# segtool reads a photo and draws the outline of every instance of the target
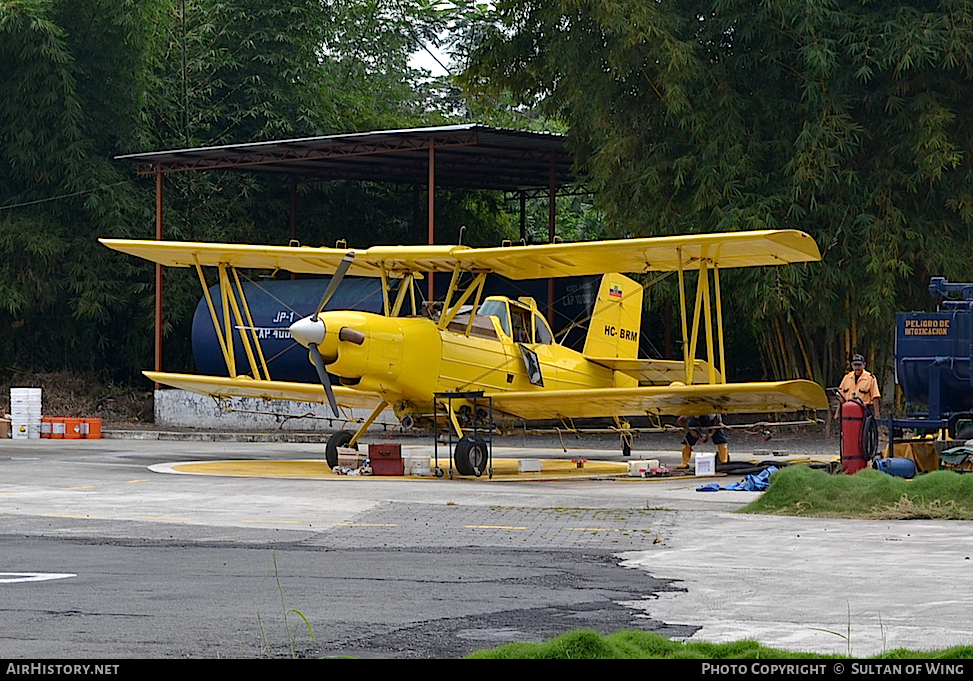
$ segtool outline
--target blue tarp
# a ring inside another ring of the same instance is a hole
[[[762,491],[769,487],[769,477],[779,469],[775,466],[770,466],[758,474],[754,474],[748,475],[740,481],[731,485],[722,487],[717,483],[711,483],[697,488],[696,491],[705,492],[712,492],[724,490],[731,491]]]

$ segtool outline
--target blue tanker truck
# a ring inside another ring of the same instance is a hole
[[[905,431],[912,431],[918,436],[936,436],[939,441],[962,441],[973,438],[973,325],[973,283],[954,284],[941,277],[933,277],[929,286],[930,293],[941,301],[937,312],[901,312],[896,315],[895,371],[897,384],[902,388],[906,409],[906,417],[899,419],[888,416],[889,433],[897,441],[901,441]]]

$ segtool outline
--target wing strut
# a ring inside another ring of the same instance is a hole
[[[475,292],[476,294],[474,307],[467,325],[467,334],[472,324],[472,320],[474,316],[486,278],[486,273],[478,273],[460,297],[453,304],[452,298],[457,287],[458,273],[458,268],[455,272],[445,299],[444,309],[438,324],[440,330],[447,329],[449,324],[458,313],[460,309]]]
[[[207,303],[215,331],[228,371],[228,375],[232,378],[236,378],[235,364],[232,360],[232,346],[228,347],[227,340],[223,334],[213,301],[200,264],[198,258],[194,255],[193,257],[205,299]]]
[[[231,310],[238,327],[242,344],[248,359],[253,377],[261,380],[261,374],[254,355],[249,336],[246,329],[248,322],[244,320],[239,304],[227,271],[227,265],[220,263],[219,268],[220,285],[222,294],[225,330],[230,359],[235,362],[232,349],[232,337],[230,315]],[[239,296],[243,296],[242,286],[239,290]],[[239,281],[234,271],[234,276],[239,287]],[[251,320],[248,328],[254,327]],[[266,377],[269,381],[269,370]],[[266,363],[263,367],[266,371]]]
[[[237,375],[230,314],[234,317],[244,349],[247,355],[253,378],[270,380],[270,373],[257,334],[242,285],[237,270],[225,264],[218,265],[220,290],[223,319],[222,327],[199,261],[194,255],[194,262],[224,360],[230,377],[234,379]],[[231,282],[227,272],[228,267],[232,271],[234,284]]]
[[[709,247],[704,247],[698,261],[698,276],[693,314],[692,329],[688,332],[688,322],[683,261],[680,248],[677,268],[679,280],[681,325],[683,334],[684,374],[686,385],[693,385],[696,365],[696,352],[699,341],[701,323],[705,325],[706,362],[708,383],[712,385],[727,383],[721,297],[719,277],[719,267],[715,259],[709,257]],[[714,290],[711,301],[710,286],[710,272],[712,272]]]

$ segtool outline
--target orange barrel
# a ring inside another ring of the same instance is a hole
[[[84,439],[102,439],[101,426],[102,422],[100,418],[84,418],[82,421],[82,431]]]
[[[51,439],[63,439],[65,436],[65,423],[63,417],[51,417],[52,421],[51,426]]]
[[[52,437],[52,426],[54,419],[53,417],[41,417],[41,424],[40,437],[43,439],[48,439]]]
[[[81,418],[64,418],[64,439],[82,439]]]

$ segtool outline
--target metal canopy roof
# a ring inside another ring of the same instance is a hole
[[[573,156],[566,148],[566,137],[557,134],[499,129],[475,124],[347,134],[116,156],[118,160],[138,163],[141,174],[195,170],[223,169],[252,171],[311,180],[360,180],[425,185],[429,182],[429,161],[434,152],[436,186],[511,191],[544,188],[577,184],[578,180],[573,171]]]

